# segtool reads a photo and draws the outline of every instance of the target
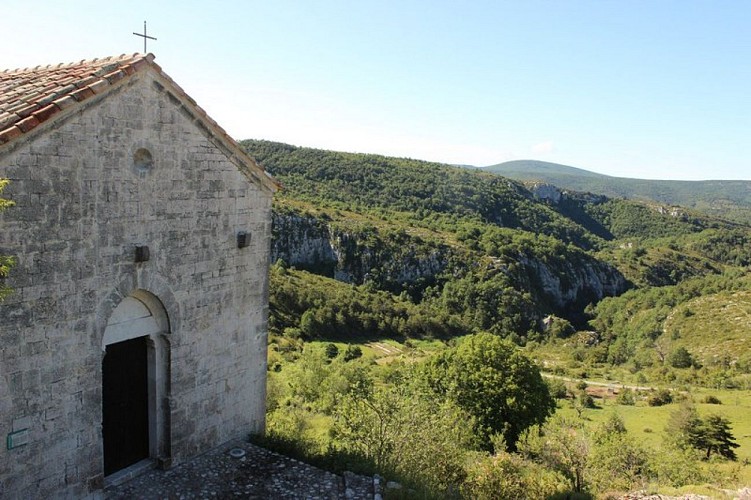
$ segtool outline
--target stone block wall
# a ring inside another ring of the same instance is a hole
[[[169,442],[168,459],[178,463],[227,440],[263,430],[264,416],[271,192],[249,180],[226,147],[205,128],[159,76],[149,71],[132,76],[127,84],[85,104],[83,109],[0,151],[0,176],[12,179],[4,195],[17,205],[0,215],[0,254],[14,255],[18,261],[7,282],[15,291],[0,304],[0,437],[13,440],[0,447],[0,498],[40,498],[56,495],[79,497],[95,494],[104,485],[102,458],[102,336],[110,314],[120,301],[136,290],[147,290],[161,301],[170,320],[169,344]],[[137,264],[134,257],[137,244],[150,247],[150,260]],[[239,249],[235,237],[240,230],[251,233],[250,246]],[[143,161],[141,149],[151,153],[152,164]]]

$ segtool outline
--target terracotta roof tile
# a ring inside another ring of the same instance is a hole
[[[60,64],[13,70],[0,71],[0,144],[6,143],[42,123],[60,111],[69,107],[74,103],[83,101],[96,94],[100,94],[118,81],[140,69],[146,67],[153,59],[153,55],[133,54],[100,59],[86,60],[69,64]]]
[[[55,104],[51,104],[33,113],[33,116],[39,120],[40,123],[46,120],[51,116],[61,110]]]
[[[14,139],[24,134],[18,127],[14,126],[0,131],[0,145],[7,143]]]
[[[53,101],[54,104],[61,109],[65,109],[73,105],[77,102],[72,96],[66,96],[61,98],[60,98]]]
[[[95,95],[94,91],[89,87],[85,87],[72,92],[70,95],[80,102],[91,96]]]
[[[16,123],[16,125],[21,131],[25,133],[37,126],[40,122],[36,117],[30,116]]]

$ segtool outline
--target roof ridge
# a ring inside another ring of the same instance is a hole
[[[110,61],[114,62],[131,59],[135,60],[140,59],[147,59],[151,62],[155,57],[153,53],[141,53],[137,52],[130,54],[124,53],[119,56],[108,56],[100,58],[84,59],[66,63],[55,63],[44,65],[38,65],[34,67],[30,67],[10,69],[4,69],[0,70],[0,74],[21,74],[36,71],[69,68],[97,63],[102,63]]]

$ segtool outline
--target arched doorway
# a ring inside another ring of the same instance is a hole
[[[121,301],[111,314],[106,326],[102,342],[104,354],[102,365],[102,425],[104,474],[107,476],[145,460],[164,461],[169,457],[167,400],[169,392],[169,320],[162,304],[154,295],[142,290],[137,290]]]

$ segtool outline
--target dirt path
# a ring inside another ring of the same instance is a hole
[[[372,348],[385,354],[385,355],[392,356],[400,354],[404,351],[394,346],[387,344],[379,342],[372,342],[365,345]]]
[[[542,376],[546,378],[561,380],[561,381],[575,383],[583,381],[589,386],[609,387],[616,388],[624,388],[639,391],[651,391],[655,389],[654,387],[642,386],[623,384],[617,381],[609,382],[600,382],[584,379],[565,377],[542,372]]]

